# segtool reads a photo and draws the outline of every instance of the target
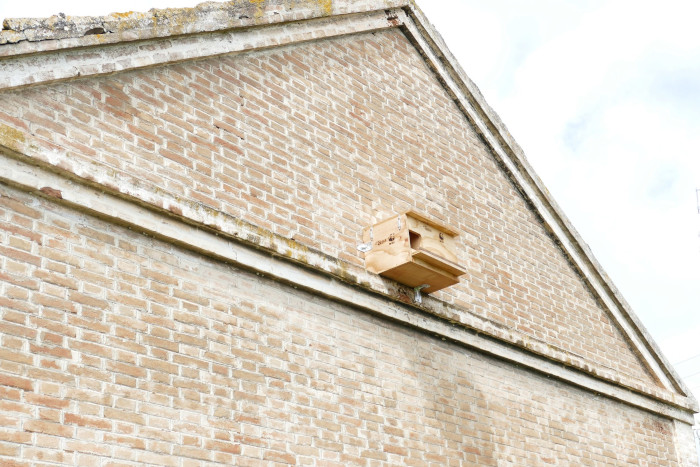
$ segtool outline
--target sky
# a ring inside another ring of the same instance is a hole
[[[663,3],[643,0],[456,0],[418,1],[425,14],[442,35],[453,54],[518,141],[536,172],[664,353],[695,394],[700,395],[700,216],[695,190],[700,188],[700,35],[697,28],[700,6],[698,0],[667,0]],[[34,1],[0,0],[0,17],[44,17],[60,12],[76,16],[196,5],[199,1],[175,0],[66,0]]]

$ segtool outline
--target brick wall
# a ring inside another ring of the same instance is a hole
[[[544,465],[677,465],[671,421],[530,372],[414,330],[305,293],[0,184],[0,465],[278,465]]]
[[[469,270],[462,284],[435,295],[441,299],[527,335],[648,384],[656,385],[607,314],[599,305],[494,160],[478,136],[427,69],[421,57],[398,29],[239,55],[216,58],[0,94],[0,119],[31,136],[31,144],[43,151],[67,151],[70,157],[107,171],[139,177],[144,190],[168,192],[230,214],[358,266],[363,262],[356,249],[362,228],[383,217],[413,207],[461,230],[460,260]]]

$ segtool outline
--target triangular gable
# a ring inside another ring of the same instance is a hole
[[[455,108],[436,116],[460,149],[468,142],[472,149],[470,161],[493,176],[515,210],[511,216],[529,216],[530,233],[542,246],[540,253],[551,261],[533,260],[538,265],[558,263],[543,274],[555,278],[572,299],[548,309],[539,309],[539,322],[526,322],[516,313],[511,320],[494,315],[483,317],[547,344],[547,337],[561,341],[564,354],[580,355],[577,342],[566,317],[578,312],[578,327],[587,319],[594,332],[607,339],[590,349],[588,360],[594,365],[597,352],[617,355],[619,367],[608,368],[653,386],[655,381],[671,393],[689,395],[685,387],[665,359],[529,166],[521,150],[414,4],[401,2],[243,2],[229,7],[210,4],[202,7],[145,14],[133,14],[124,20],[116,16],[79,21],[65,20],[69,27],[57,29],[48,23],[27,30],[25,23],[8,23],[17,30],[0,32],[0,57],[5,57],[0,78],[6,89],[18,89],[15,103],[37,91],[18,91],[25,86],[179,62],[219,55],[215,67],[211,59],[196,63],[213,77],[197,100],[202,107],[216,105],[222,93],[247,86],[252,93],[264,92],[265,85],[285,86],[280,82],[252,82],[250,76],[240,70],[247,62],[235,62],[235,53],[271,49],[266,57],[278,63],[296,59],[306,71],[314,68],[291,50],[273,51],[281,45],[296,44],[316,39],[384,31],[388,50],[402,54],[406,60],[425,63],[420,83],[400,83],[417,92],[432,88],[434,109]],[[136,94],[120,94],[119,77],[76,82],[76,95],[57,103],[72,108],[80,102],[79,93],[99,92],[106,107],[98,111],[132,114],[139,112],[131,101]],[[483,294],[483,304],[494,300],[504,304],[503,290],[514,287],[513,299],[532,298],[534,303],[546,298],[516,292],[529,286],[526,280],[510,281],[514,270],[492,270],[478,261],[471,266],[472,275],[487,274],[497,287],[471,292],[468,278],[462,286],[464,295]],[[372,159],[380,167],[399,146],[413,143],[407,134],[399,144],[372,139],[366,147],[357,150],[349,136],[347,157],[357,156],[356,164]],[[335,38],[335,44],[312,43],[319,58],[337,67],[338,73],[316,77],[320,85],[341,78],[346,66],[332,47],[365,47],[361,41],[350,43]],[[400,112],[385,95],[369,93],[365,106],[379,109],[388,123],[391,118],[408,118],[427,109],[410,107]],[[254,127],[236,128],[236,117],[222,113],[213,126],[223,135],[210,150],[214,153],[228,142],[231,134],[256,136]],[[27,130],[26,121],[8,112],[2,114],[8,125],[3,128],[3,147],[22,146]],[[140,95],[145,96],[161,80],[178,83],[178,73],[189,74],[176,68],[153,70]],[[377,60],[367,64],[368,82],[382,78],[380,55],[360,51]],[[476,249],[485,247],[469,227],[469,220],[461,218],[468,238],[464,244]],[[90,50],[111,43],[112,62]],[[373,123],[355,111],[358,125],[352,131],[366,131]],[[385,177],[388,184],[401,182],[367,165],[367,176]],[[480,300],[469,301],[447,291],[442,298],[464,303],[466,309]],[[48,155],[55,141],[42,149],[40,140],[38,153],[49,163],[59,164]],[[158,103],[143,100],[150,116],[162,113]],[[441,212],[450,221],[459,222],[460,210]],[[298,139],[285,146],[303,155]],[[242,111],[240,121],[256,117],[241,109],[227,109],[231,112]],[[45,54],[32,62],[27,54],[39,51]],[[171,163],[189,164],[172,153]],[[38,125],[51,121],[50,115],[39,116]],[[238,143],[229,148],[232,154],[242,149]],[[84,153],[92,157],[96,150],[85,147]],[[421,121],[415,121],[416,135],[421,131]],[[310,20],[289,26],[286,21]],[[463,180],[452,180],[456,191]],[[467,249],[464,260],[474,261]],[[133,91],[139,91],[133,81],[128,83]],[[285,117],[277,116],[279,125],[284,125]],[[488,247],[499,248],[498,243],[488,242]],[[435,154],[419,154],[425,160]],[[440,180],[437,189],[450,180]],[[66,95],[57,92],[59,102]],[[447,152],[456,150],[447,143]],[[217,81],[220,89],[210,88]],[[304,99],[303,91],[295,98]]]

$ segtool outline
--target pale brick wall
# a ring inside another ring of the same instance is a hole
[[[110,466],[161,465],[435,465],[677,465],[672,421],[573,387],[427,335],[280,284],[2,185],[0,196],[0,465],[77,465]]]
[[[380,217],[413,207],[463,231],[459,255],[468,272],[462,284],[435,295],[467,310],[588,360],[593,365],[610,368],[647,384],[656,385],[606,312],[602,309],[510,182],[506,179],[478,136],[426,67],[421,57],[398,29],[229,57],[217,58],[0,94],[0,116],[6,124],[31,134],[32,144],[40,149],[68,151],[70,157],[104,169],[141,178],[145,190],[168,192],[235,216],[356,265],[363,265],[356,248],[362,228]]]

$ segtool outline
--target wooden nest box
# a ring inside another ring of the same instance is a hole
[[[410,211],[392,217],[363,230],[363,244],[359,249],[365,252],[365,261],[367,270],[381,275],[413,288],[424,286],[421,292],[430,293],[459,283],[459,276],[465,274],[465,270],[456,263],[456,240],[457,232],[414,212]]]

